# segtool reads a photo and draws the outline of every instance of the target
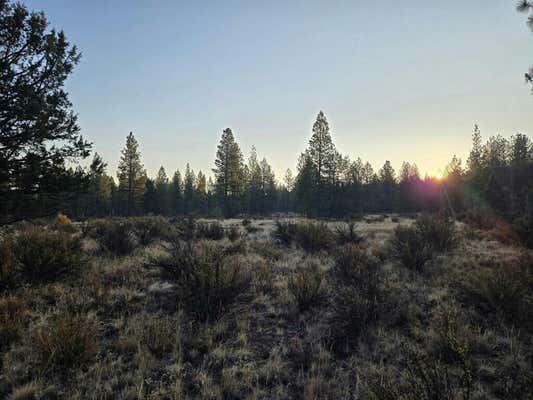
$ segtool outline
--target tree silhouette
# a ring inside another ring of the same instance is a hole
[[[64,89],[64,83],[80,59],[80,53],[68,41],[63,31],[49,30],[46,16],[42,13],[30,12],[22,3],[12,4],[5,0],[0,2],[0,201],[3,207],[1,220],[9,220],[55,212],[69,195],[86,188],[87,181],[81,170],[70,169],[65,166],[67,161],[71,163],[88,156],[91,145],[83,139],[67,93]]]
[[[138,143],[131,131],[127,137],[125,147],[122,151],[122,155],[118,167],[117,175],[119,183],[119,191],[121,199],[125,206],[125,214],[130,215],[138,212],[138,206],[142,198],[145,189],[146,177],[146,173],[141,162],[141,155],[138,149]]]

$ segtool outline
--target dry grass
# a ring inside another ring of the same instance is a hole
[[[364,216],[351,226],[345,221],[308,221],[299,217],[284,220],[310,228],[289,247],[274,243],[270,235],[276,228],[275,219],[222,220],[206,229],[218,240],[202,241],[194,232],[198,226],[190,221],[154,219],[127,222],[134,239],[125,252],[107,249],[109,231],[94,229],[99,224],[117,224],[113,221],[88,222],[80,253],[92,262],[79,265],[77,274],[57,274],[53,278],[3,286],[0,298],[0,398],[137,399],[487,399],[527,399],[533,391],[531,302],[533,287],[531,263],[520,248],[495,240],[489,230],[456,224],[461,240],[448,247],[446,227],[424,230],[425,237],[435,245],[431,260],[431,273],[414,273],[391,260],[389,244],[397,226],[417,226],[412,217],[394,216]],[[50,226],[38,228],[75,238],[82,235],[75,221],[65,230]],[[3,257],[1,271],[20,270],[16,258]],[[15,236],[5,235],[2,242],[10,255]],[[227,236],[238,229],[233,242]]]

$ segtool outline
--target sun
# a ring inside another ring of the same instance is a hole
[[[442,180],[444,178],[444,174],[443,173],[439,171],[439,173],[438,171],[435,175],[435,178],[438,180]]]

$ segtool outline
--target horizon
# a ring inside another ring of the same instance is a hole
[[[83,56],[66,85],[84,137],[94,143],[93,148],[108,164],[108,173],[115,178],[118,161],[128,133],[132,131],[139,142],[143,162],[149,176],[154,177],[162,164],[168,175],[190,163],[192,170],[210,175],[222,129],[231,128],[246,159],[253,144],[260,158],[266,157],[280,182],[288,167],[295,173],[295,166],[310,137],[312,124],[319,110],[323,110],[330,124],[333,140],[342,154],[369,161],[376,171],[389,159],[397,173],[404,160],[418,165],[421,175],[435,176],[456,154],[465,164],[474,123],[479,125],[484,139],[497,134],[508,137],[516,133],[531,134],[531,93],[522,78],[530,63],[527,50],[533,50],[530,31],[509,0],[496,1],[489,5],[478,1],[465,5],[456,0],[437,5],[416,1],[396,4],[392,14],[386,3],[361,5],[338,2],[329,7],[318,2],[285,4],[280,13],[280,1],[262,5],[237,2],[224,6],[214,3],[197,5],[162,2],[156,7],[141,3],[110,6],[102,2],[73,5],[63,0],[22,2],[34,11],[44,10],[53,28],[63,29],[71,43],[77,45]]]

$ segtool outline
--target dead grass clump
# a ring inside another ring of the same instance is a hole
[[[175,241],[171,247],[169,256],[154,260],[150,263],[160,268],[166,277],[177,284],[180,301],[187,311],[201,320],[210,320],[217,319],[237,298],[241,294],[249,289],[251,280],[250,268],[241,254],[229,254],[221,244],[209,241],[201,241],[197,243]]]
[[[170,353],[175,349],[176,343],[176,335],[179,330],[178,324],[179,322],[169,317],[159,314],[155,315],[143,314],[145,313],[134,316],[129,320],[118,343],[119,347],[123,350],[134,352],[146,350],[157,357],[160,358]]]
[[[375,377],[369,385],[368,398],[379,400],[469,400],[474,398],[475,383],[477,379],[475,370],[471,362],[460,368],[453,368],[439,360],[424,353],[411,351],[408,355],[406,366],[399,381],[390,377]]]
[[[45,324],[37,327],[31,333],[31,347],[37,356],[39,364],[44,370],[48,370],[52,369],[56,370],[67,371],[72,368],[79,367],[87,364],[94,360],[99,348],[98,339],[98,326],[96,321],[92,318],[86,315],[79,314],[75,315],[66,314],[51,317]]]
[[[75,270],[85,265],[87,260],[82,251],[82,247],[81,238],[72,235],[68,233],[59,231],[55,232],[33,227],[21,232],[14,237],[12,249],[16,261],[17,273],[24,279],[33,282],[44,282],[53,280],[67,273]]]
[[[323,299],[325,295],[324,272],[321,270],[319,261],[313,258],[308,258],[300,265],[296,269],[289,277],[288,286],[289,292],[295,300],[300,311],[305,311],[319,304]]]

